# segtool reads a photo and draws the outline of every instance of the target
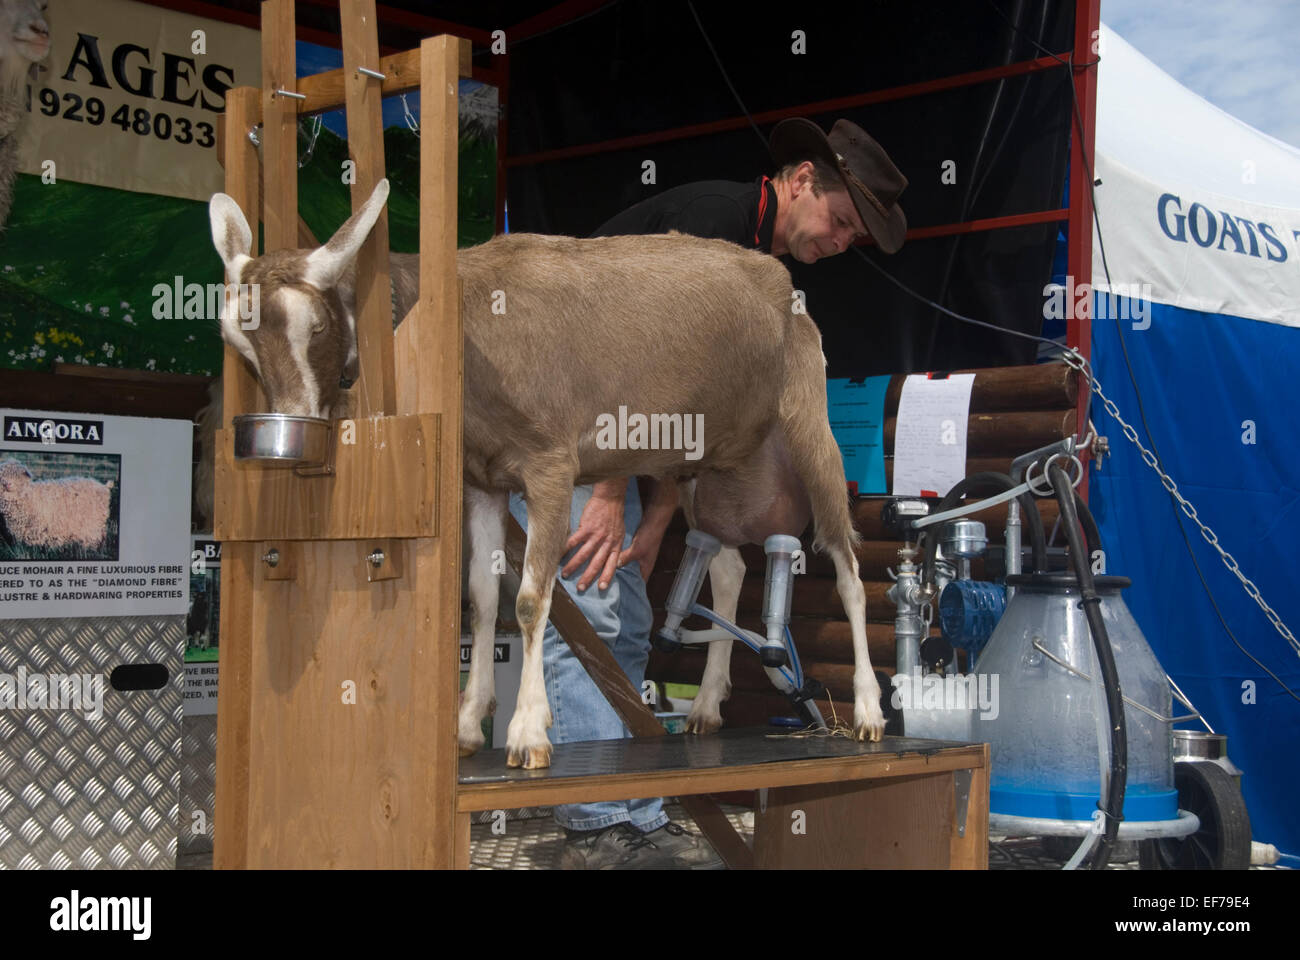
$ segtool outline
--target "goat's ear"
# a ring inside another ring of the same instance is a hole
[[[223,193],[215,193],[211,199],[209,206],[211,229],[214,246],[233,279],[237,282],[242,261],[250,256],[252,245],[252,233],[241,209],[234,199]]]
[[[324,246],[320,247],[308,256],[305,278],[307,282],[322,290],[332,289],[346,269],[352,262],[378,218],[389,194],[389,183],[387,179],[381,179],[362,208],[346,221]]]

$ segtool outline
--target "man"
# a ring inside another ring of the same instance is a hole
[[[593,236],[679,232],[714,238],[807,263],[843,252],[856,240],[870,235],[889,254],[902,247],[907,222],[896,201],[908,182],[877,143],[856,124],[840,119],[827,137],[817,125],[800,118],[778,123],[769,142],[778,173],[750,184],[710,180],[674,188],[631,207],[596,230]],[[641,688],[649,653],[652,612],[644,590],[666,528],[678,503],[675,483],[658,483],[643,512],[635,478],[576,488],[571,510],[571,534],[561,572],[563,584],[637,689]],[[721,861],[705,842],[668,820],[660,798],[558,806],[554,816],[568,831],[562,866],[587,869],[719,866]],[[554,743],[627,737],[630,733],[549,622],[543,639],[543,660]],[[511,513],[526,526],[526,509],[521,496],[511,496]]]

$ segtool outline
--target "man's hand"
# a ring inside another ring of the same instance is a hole
[[[671,514],[658,523],[649,516],[645,517],[638,528],[628,549],[620,554],[616,565],[620,568],[632,562],[638,563],[642,579],[648,580],[654,568],[664,532]]]
[[[654,568],[664,532],[677,508],[678,496],[676,483],[670,479],[649,481],[653,485],[648,497],[644,496],[647,491],[647,481],[643,477],[642,484],[644,507],[642,520],[628,549],[622,552],[618,560],[619,568],[631,562],[637,562],[643,579],[648,581]]]
[[[625,479],[597,482],[593,487],[593,494],[584,508],[577,531],[571,535],[565,545],[565,552],[580,548],[562,569],[563,576],[568,577],[585,568],[585,572],[577,584],[579,591],[585,591],[599,575],[599,589],[604,590],[608,588],[614,577],[624,536],[624,508],[628,480]]]

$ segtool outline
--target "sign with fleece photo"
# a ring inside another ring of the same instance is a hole
[[[193,425],[186,421],[0,409],[0,619],[14,619],[186,614],[189,606],[191,456]]]

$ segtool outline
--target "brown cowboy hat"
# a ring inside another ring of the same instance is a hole
[[[864,223],[879,247],[887,253],[895,253],[903,244],[907,227],[906,217],[896,201],[909,182],[892,162],[883,148],[859,126],[845,119],[837,120],[828,137],[817,124],[802,118],[781,120],[770,136],[770,146],[777,168],[815,158],[823,159],[838,171]]]

